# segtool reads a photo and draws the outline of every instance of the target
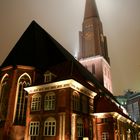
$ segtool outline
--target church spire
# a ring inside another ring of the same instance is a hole
[[[99,16],[98,11],[95,0],[86,0],[85,6],[85,10],[84,14],[83,23],[82,32],[80,32],[80,49],[78,58],[80,59],[83,58],[91,57],[99,55],[104,57],[109,64],[109,60],[107,46],[106,38],[103,34],[102,24]]]
[[[85,8],[84,19],[90,18],[93,17],[98,17],[99,19],[99,16],[97,8],[95,1],[96,0],[86,0]]]
[[[95,0],[86,0],[85,6],[85,10],[82,27],[82,32],[80,32],[80,42],[78,58],[79,62],[85,66],[92,74],[96,76],[96,77],[108,90],[112,92],[112,82],[111,77],[110,60],[109,60],[107,44],[106,36],[104,36],[103,32],[102,23],[101,23],[97,8]]]

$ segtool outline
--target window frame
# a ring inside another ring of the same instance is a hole
[[[26,124],[26,113],[27,107],[28,97],[27,99],[28,94],[27,91],[24,90],[24,88],[31,85],[31,78],[27,73],[23,73],[18,79],[17,84],[16,99],[14,112],[13,123],[17,125],[20,125],[25,126]]]
[[[7,115],[8,103],[9,95],[7,91],[6,93],[6,91],[8,87],[9,74],[8,76],[7,72],[2,78],[0,84],[0,109],[2,114],[2,118],[5,119]]]
[[[32,96],[31,103],[31,110],[32,112],[36,111],[40,111],[41,109],[41,95],[39,94],[35,94]]]
[[[109,132],[102,132],[102,138],[101,136],[102,140],[109,140]]]
[[[43,135],[46,136],[56,136],[56,119],[54,117],[50,117],[46,119],[44,123],[44,128]]]
[[[84,124],[82,118],[78,118],[76,123],[77,133],[77,137],[84,137]]]
[[[44,110],[47,111],[55,110],[56,104],[56,96],[55,92],[48,92],[45,94],[44,101]]]
[[[32,121],[30,122],[30,126],[29,126],[29,134],[31,137],[34,137],[34,136],[39,136],[39,131],[40,131],[40,122],[39,121]],[[33,124],[33,126],[31,126],[31,124]],[[33,132],[34,130],[35,132]],[[34,123],[34,124],[33,124]]]
[[[75,90],[72,94],[72,109],[75,111],[80,111],[80,94],[76,91]]]

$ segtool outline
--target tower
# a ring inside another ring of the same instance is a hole
[[[103,33],[102,23],[101,23],[100,19],[96,5],[95,0],[86,0],[85,10],[82,28],[82,32],[80,32],[80,40],[79,57],[78,55],[79,62],[83,64],[100,82],[102,84],[111,92],[112,92],[112,85],[111,74],[110,61],[108,55],[107,42],[106,38]]]

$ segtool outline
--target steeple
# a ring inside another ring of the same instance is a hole
[[[79,54],[78,58],[81,63],[94,75],[95,75],[98,80],[110,91],[112,92],[111,69],[110,71],[110,61],[108,55],[107,42],[106,38],[103,33],[102,23],[101,23],[97,8],[95,0],[86,0],[85,6],[85,10],[84,15],[82,27],[82,32],[80,32],[80,41]]]
[[[84,20],[88,18],[94,17],[98,17],[99,19],[99,16],[96,4],[94,0],[86,0],[85,11],[84,16]]]
[[[109,60],[107,46],[106,38],[103,34],[102,24],[100,20],[97,8],[95,1],[96,0],[86,0],[84,16],[83,23],[82,32],[80,34],[80,41],[81,47],[80,45],[79,59],[89,57],[95,56],[99,55],[104,57],[109,64]]]

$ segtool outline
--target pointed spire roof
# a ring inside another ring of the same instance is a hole
[[[32,66],[37,68],[41,70],[46,70],[46,68],[61,62],[68,60],[74,59],[72,55],[64,48],[50,35],[41,27],[34,21],[32,21],[28,28],[26,30],[21,37],[14,47],[5,60],[2,64],[1,67],[4,67],[12,65],[14,66],[17,65],[21,65]]]
[[[85,19],[93,17],[99,17],[98,11],[97,8],[95,1],[96,0],[86,0],[85,8],[84,19]]]

